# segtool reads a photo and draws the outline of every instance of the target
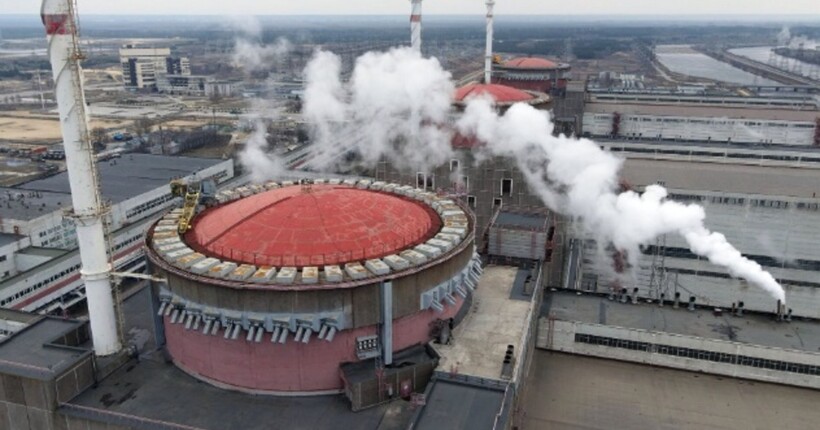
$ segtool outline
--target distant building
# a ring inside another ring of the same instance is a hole
[[[771,105],[757,106],[728,99],[723,101],[715,100],[711,103],[682,101],[629,101],[624,98],[587,103],[583,119],[583,132],[585,136],[644,140],[685,141],[696,143],[726,143],[760,145],[820,146],[820,133],[816,132],[820,117],[820,112],[814,109],[795,110],[790,106],[783,108]]]
[[[191,75],[189,59],[184,57],[171,57],[170,48],[145,48],[132,45],[125,45],[119,50],[125,88],[134,90],[141,89],[157,90],[164,80],[165,82],[168,76],[186,76]]]
[[[495,65],[493,71],[493,82],[524,90],[537,91],[549,94],[563,91],[571,77],[571,65],[564,63],[559,63],[542,58],[534,57],[520,57]]]

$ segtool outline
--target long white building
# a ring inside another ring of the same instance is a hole
[[[18,187],[0,189],[0,288],[0,306],[31,311],[49,311],[70,306],[84,298],[79,271],[80,262],[73,222],[64,218],[63,214],[72,206],[65,172],[47,178],[30,182]],[[110,204],[109,229],[112,233],[115,262],[118,270],[135,268],[143,264],[141,242],[145,229],[158,214],[174,203],[168,182],[177,178],[213,178],[220,183],[234,177],[233,160],[227,160],[130,154],[119,158],[99,163],[103,196]]]
[[[587,102],[583,119],[583,135],[591,137],[613,137],[625,139],[651,139],[708,143],[727,142],[742,144],[760,145],[820,146],[820,135],[817,131],[820,120],[820,112],[813,108],[802,110],[769,107],[696,105],[687,103],[661,104],[619,102]]]

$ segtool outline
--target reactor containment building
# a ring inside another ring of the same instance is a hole
[[[278,394],[319,394],[343,391],[344,383],[340,365],[372,359],[378,366],[391,366],[393,352],[429,342],[433,328],[467,310],[467,299],[482,270],[474,245],[474,215],[455,200],[411,187],[381,182],[330,179],[307,183],[271,182],[219,192],[216,204],[194,215],[187,229],[180,226],[183,209],[175,209],[153,225],[146,236],[147,254],[158,275],[166,281],[160,285],[158,315],[162,317],[168,353],[177,366],[193,376],[217,386],[255,393]]]

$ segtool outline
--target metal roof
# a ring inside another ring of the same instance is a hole
[[[712,191],[728,193],[751,194],[813,198],[820,196],[820,176],[816,169],[762,166],[716,163],[704,163],[685,161],[650,160],[630,158],[625,160],[621,175],[628,183],[637,186],[651,185],[661,181],[669,188],[683,190]]]
[[[219,159],[139,154],[127,154],[119,158],[97,163],[104,197],[116,203],[132,198],[160,187],[167,187],[171,179],[185,176],[226,161]],[[36,190],[60,193],[70,193],[67,171],[56,175],[26,183],[17,188],[24,190]]]
[[[316,184],[309,189],[298,186],[289,186],[260,193],[207,211],[195,218],[193,228],[185,239],[192,247],[236,262],[280,266],[282,261],[306,262],[315,265],[335,264],[381,257],[426,241],[438,231],[442,221],[433,209],[420,202],[391,194],[343,186]]]

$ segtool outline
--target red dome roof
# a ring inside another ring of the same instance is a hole
[[[257,265],[286,266],[303,266],[333,264],[376,258],[391,254],[425,241],[437,232],[441,224],[440,219],[432,209],[422,203],[391,194],[333,185],[314,185],[308,193],[299,186],[290,186],[261,193],[205,211],[196,218],[192,229],[185,237],[191,247],[210,255],[232,261]]]
[[[531,69],[553,69],[560,66],[556,63],[546,59],[535,57],[518,57],[510,60],[504,63],[504,67],[512,68]]]
[[[464,102],[468,97],[489,94],[497,103],[512,103],[532,100],[535,97],[526,92],[508,86],[496,84],[486,84],[472,83],[456,89],[455,100],[458,102]]]

